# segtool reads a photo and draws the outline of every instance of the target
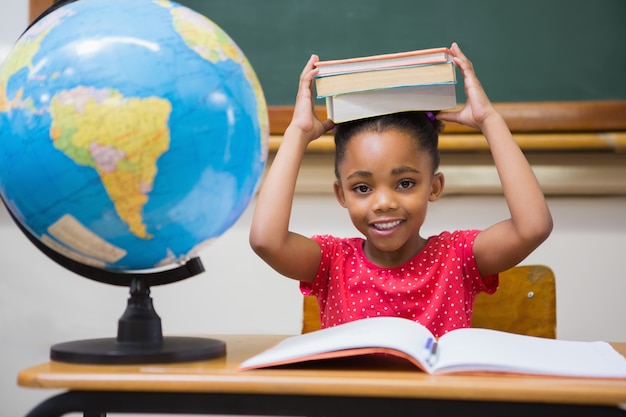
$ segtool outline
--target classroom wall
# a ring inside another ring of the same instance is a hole
[[[0,416],[19,416],[54,392],[19,388],[16,384],[16,376],[20,369],[48,360],[49,345],[70,340],[115,336],[117,320],[125,307],[128,289],[93,282],[67,272],[44,256],[24,237],[1,206],[0,220]],[[581,340],[626,340],[626,309],[623,299],[626,289],[623,255],[626,247],[626,196],[549,196],[548,200],[554,217],[554,230],[549,240],[523,263],[543,263],[552,267],[557,277],[558,338]],[[292,334],[300,331],[301,301],[296,283],[279,276],[262,263],[250,250],[247,240],[253,204],[232,228],[201,254],[206,273],[179,283],[153,288],[155,308],[162,318],[165,334],[196,333],[275,333]],[[447,195],[431,206],[424,229],[424,236],[444,229],[484,227],[508,214],[501,195],[461,195]],[[345,235],[355,235],[344,209],[338,206],[330,193],[298,195],[294,205],[293,228],[304,234],[323,232]],[[4,3],[0,21],[0,54],[4,54],[27,23],[27,2]]]

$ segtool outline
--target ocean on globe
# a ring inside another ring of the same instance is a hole
[[[108,271],[136,271],[170,267],[197,256],[199,249],[229,229],[247,207],[256,190],[266,162],[268,141],[268,115],[263,91],[251,65],[235,42],[214,22],[187,7],[166,0],[83,0],[69,3],[44,16],[21,35],[0,67],[0,195],[17,221],[40,242],[77,262]]]

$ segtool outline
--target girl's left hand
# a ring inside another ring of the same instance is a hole
[[[467,100],[463,107],[459,111],[453,112],[442,112],[438,114],[437,118],[441,120],[455,122],[463,125],[481,130],[484,122],[489,116],[496,113],[492,105],[475,73],[472,63],[463,53],[457,43],[453,43],[450,49],[455,63],[463,74],[465,91]]]

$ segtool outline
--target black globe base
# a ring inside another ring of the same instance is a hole
[[[222,341],[208,338],[192,337],[171,337],[164,337],[161,343],[126,343],[120,342],[115,338],[90,339],[60,343],[52,346],[50,352],[51,360],[69,363],[84,364],[136,364],[190,362],[218,358],[224,356],[226,352],[226,344]]]
[[[186,276],[191,276],[203,271],[202,264],[198,258],[194,258],[187,264],[171,270],[159,273],[135,274],[124,277],[130,280],[130,294],[125,311],[118,321],[117,338],[99,338],[66,342],[53,345],[50,350],[50,359],[55,361],[84,364],[132,364],[185,362],[205,360],[220,357],[226,354],[226,344],[220,340],[198,337],[163,337],[161,320],[154,309],[148,283],[156,283],[174,282]],[[109,281],[113,281],[114,275],[120,280],[119,273],[108,272]]]

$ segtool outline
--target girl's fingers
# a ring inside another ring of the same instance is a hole
[[[450,48],[453,53],[453,55],[457,56],[461,58],[466,59],[466,57],[456,42],[454,42]]]
[[[474,73],[473,66],[470,60],[466,57],[460,48],[457,43],[453,43],[450,49],[454,58],[455,64],[460,68],[464,75],[467,73]]]
[[[317,62],[319,58],[315,55],[312,55],[302,71],[300,75],[300,79],[299,88],[298,92],[297,97],[306,97],[312,100],[312,94],[311,92],[313,84],[313,80],[318,71],[318,69],[314,67],[315,62]]]
[[[314,64],[318,61],[318,57],[314,54],[313,53],[307,62],[301,74],[302,75],[303,75],[309,71],[314,68]]]
[[[302,71],[300,75],[300,83],[305,82],[310,83],[318,70],[314,66],[319,59],[316,55],[312,55],[309,59]]]

